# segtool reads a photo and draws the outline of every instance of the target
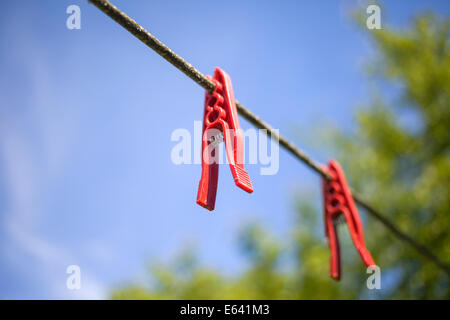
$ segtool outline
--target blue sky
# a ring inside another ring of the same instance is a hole
[[[259,176],[260,165],[247,165],[255,191],[251,196],[236,188],[227,167],[221,166],[216,209],[212,214],[194,203],[201,171],[200,165],[174,165],[171,161],[171,133],[178,128],[193,129],[193,122],[201,120],[204,90],[86,1],[1,1],[0,13],[0,299],[106,298],[110,289],[130,281],[144,279],[148,260],[169,261],[190,244],[195,245],[202,263],[231,274],[246,267],[236,247],[235,234],[246,221],[259,220],[280,238],[288,231],[294,208],[294,194],[318,194],[319,178],[281,149],[279,173],[273,176]],[[323,162],[332,155],[323,150],[326,143],[307,134],[304,129],[332,123],[347,129],[353,126],[355,105],[366,100],[368,92],[362,65],[373,52],[365,35],[350,19],[349,13],[359,1],[138,1],[114,0],[115,4],[205,74],[211,74],[218,65],[231,75],[236,98],[317,160]],[[382,25],[404,26],[421,10],[430,9],[448,16],[450,9],[447,1],[390,1],[382,12]],[[66,288],[66,267],[73,264],[81,266],[82,290],[71,291]],[[75,3],[81,7],[81,30],[67,30],[66,7]],[[241,118],[241,126],[247,130],[251,125]]]

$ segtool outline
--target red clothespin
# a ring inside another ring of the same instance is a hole
[[[340,216],[344,215],[346,221],[349,229],[352,240],[366,266],[376,265],[370,253],[365,246],[363,231],[363,226],[359,216],[358,211],[343,171],[339,164],[333,160],[329,160],[329,168],[324,168],[332,178],[329,182],[323,177],[324,210],[325,224],[325,232],[328,240],[331,253],[330,264],[330,276],[336,280],[340,280],[341,276],[341,272],[340,251],[336,227],[336,223]]]
[[[254,192],[248,174],[245,170],[243,163],[243,139],[239,123],[237,111],[230,76],[219,68],[216,67],[213,78],[207,77],[216,84],[216,88],[212,93],[206,92],[205,98],[203,127],[202,150],[202,173],[197,196],[197,203],[209,210],[213,210],[215,205],[218,177],[218,150],[217,146],[221,138],[224,138],[226,152],[231,171],[236,185],[249,193]]]

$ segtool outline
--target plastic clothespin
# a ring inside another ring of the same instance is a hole
[[[216,87],[212,93],[206,91],[204,109],[202,144],[202,173],[199,185],[197,197],[197,203],[210,211],[214,209],[217,189],[218,177],[218,143],[223,137],[226,152],[231,171],[236,185],[247,192],[252,193],[253,189],[248,173],[245,170],[243,163],[243,138],[239,123],[237,111],[230,76],[225,72],[217,67],[212,78],[208,76],[209,79],[215,83]]]
[[[324,168],[331,177],[330,181],[324,178],[322,183],[323,187],[324,203],[325,232],[327,237],[331,253],[330,262],[330,276],[336,280],[340,280],[341,276],[341,271],[340,250],[336,227],[337,222],[344,216],[348,226],[352,240],[363,261],[366,266],[376,265],[370,253],[365,246],[363,231],[363,226],[359,216],[358,211],[343,171],[339,164],[334,160],[330,160],[328,168]]]

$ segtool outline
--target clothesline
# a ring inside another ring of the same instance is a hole
[[[88,0],[106,14],[144,43],[206,90],[212,92],[215,88],[215,84],[189,63],[183,59],[123,12],[106,0]],[[324,178],[329,180],[331,176],[306,154],[283,136],[276,131],[269,125],[236,100],[236,106],[239,114],[259,129],[266,129],[269,137],[278,140],[280,145],[295,157]],[[368,203],[354,190],[352,190],[354,200],[372,216],[380,222],[398,238],[409,244],[421,255],[432,262],[450,277],[450,267],[427,248],[411,237],[399,229],[392,221],[375,209]]]

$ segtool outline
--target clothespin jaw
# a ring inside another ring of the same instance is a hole
[[[216,68],[213,77],[207,77],[216,84],[215,90],[211,93],[206,90],[205,99],[203,125],[202,150],[202,172],[197,197],[197,203],[210,211],[214,209],[217,190],[218,176],[218,146],[217,141],[221,135],[224,141],[227,157],[234,180],[236,185],[245,191],[251,193],[253,190],[250,179],[243,165],[243,154],[244,154],[242,133],[240,128],[231,80],[228,74],[219,68]]]
[[[325,233],[328,239],[331,254],[330,259],[330,276],[336,280],[340,280],[341,276],[341,271],[340,250],[336,226],[338,219],[343,215],[348,226],[351,237],[354,244],[362,259],[366,266],[376,265],[370,253],[366,248],[364,239],[363,228],[351,191],[348,185],[343,171],[339,164],[334,160],[330,160],[328,168],[324,168],[332,178],[329,182],[325,177],[322,181],[324,200]]]

